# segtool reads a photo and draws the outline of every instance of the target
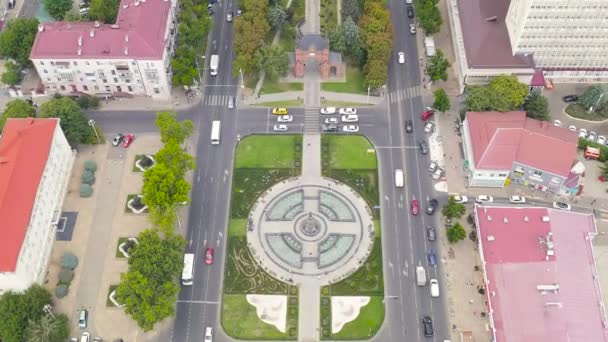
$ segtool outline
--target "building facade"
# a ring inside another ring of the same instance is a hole
[[[155,99],[169,100],[171,92],[171,60],[174,50],[174,39],[176,31],[177,2],[173,0],[122,0],[116,23],[111,25],[97,22],[85,22],[75,23],[61,22],[40,24],[30,57],[46,89],[52,93],[71,94],[79,94],[83,93],[101,96],[148,96]]]
[[[74,155],[59,124],[59,119],[29,119],[8,119],[0,139],[0,201],[0,216],[3,218],[0,227],[0,293],[8,290],[21,291],[36,283],[43,283],[56,233],[57,225],[60,219],[64,197],[67,192]]]

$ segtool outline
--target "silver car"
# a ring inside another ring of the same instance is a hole
[[[281,132],[286,131],[288,130],[288,126],[284,124],[278,124],[273,126],[273,131],[277,132]]]

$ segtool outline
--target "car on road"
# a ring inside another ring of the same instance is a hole
[[[439,297],[439,284],[437,279],[430,279],[430,283],[429,281],[430,287],[430,291],[431,297]]]
[[[567,128],[571,131],[576,132],[577,130],[576,126],[572,125],[571,125]]]
[[[324,121],[325,124],[337,124],[338,122],[338,118],[334,117],[330,117],[332,118],[326,118]]]
[[[429,216],[430,215],[434,214],[439,204],[437,199],[430,199],[427,204],[426,212]]]
[[[326,115],[335,114],[337,110],[336,107],[325,107],[320,109],[320,114]]]
[[[212,342],[213,334],[213,328],[211,327],[206,327],[205,329],[204,342]]]
[[[282,108],[278,107],[280,108],[273,108],[272,113],[274,115],[288,115],[288,109],[286,108]]]
[[[208,247],[206,248],[205,257],[205,264],[210,265],[214,264],[213,263],[214,250],[212,247]]]
[[[83,332],[80,339],[80,342],[89,342],[90,336],[91,335],[87,332]]]
[[[113,146],[117,146],[123,141],[124,137],[124,135],[122,133],[118,133],[114,138],[112,142]]]
[[[421,116],[421,120],[424,121],[428,120],[432,115],[433,117],[434,112],[435,111],[431,110],[428,109],[424,111]]]
[[[355,125],[346,125],[344,126],[343,127],[343,132],[354,133],[359,132],[359,126]]]
[[[293,120],[293,116],[289,115],[282,115],[277,117],[277,122],[283,123],[288,122],[292,122]]]
[[[413,2],[413,0],[405,0],[405,3],[408,4],[412,4]]]
[[[567,96],[563,96],[562,99],[563,102],[568,103],[577,102],[578,100],[578,96],[576,95],[565,95]]]
[[[427,259],[430,266],[436,267],[437,263],[436,262],[436,254],[434,250],[432,248],[428,250],[427,255]]]
[[[562,122],[559,120],[554,120],[553,123],[554,126],[560,127],[562,126]]]
[[[132,134],[127,134],[124,139],[122,143],[122,145],[124,148],[128,148],[130,146],[134,139],[134,135]]]
[[[84,329],[87,327],[88,317],[88,312],[86,309],[82,309],[80,312],[79,317],[79,327],[80,329]]]
[[[351,123],[360,121],[359,120],[358,115],[354,114],[349,114],[351,115],[343,115],[341,116],[341,120],[342,122],[346,122]]]
[[[600,134],[597,138],[596,142],[601,145],[605,145],[607,140],[605,136],[601,135]]]
[[[427,237],[428,241],[435,241],[436,239],[436,231],[434,227],[430,226],[428,226],[426,231],[427,233]]]
[[[233,11],[228,11],[227,15],[226,16],[226,21],[228,22],[232,22],[233,18]]]
[[[432,174],[432,179],[437,180],[441,179],[445,173],[445,170],[441,168],[437,168]]]
[[[419,204],[418,200],[414,197],[411,202],[411,214],[414,215],[418,215],[419,211]]]
[[[431,133],[433,132],[435,128],[435,124],[434,121],[428,121],[425,125],[424,132],[427,133]]]
[[[457,195],[454,197],[455,202],[459,204],[463,204],[468,203],[468,198],[467,196]]]
[[[338,127],[337,124],[326,124],[321,126],[323,132],[336,132],[338,131]]]
[[[228,109],[234,109],[235,104],[236,100],[235,102],[235,98],[234,96],[230,96],[229,98],[228,105]]]
[[[406,120],[405,125],[405,129],[407,133],[409,133],[413,132],[413,124],[412,120]]]
[[[428,154],[428,147],[427,143],[423,140],[419,140],[418,142],[418,146],[421,154],[426,155]]]
[[[236,15],[237,17],[242,15],[242,10],[241,9],[237,9]]]
[[[412,6],[408,6],[407,9],[407,15],[409,19],[414,18],[414,10]]]
[[[284,131],[288,131],[288,126],[284,124],[277,124],[273,126],[273,131],[280,132]]]
[[[557,209],[570,211],[571,209],[571,208],[570,204],[562,202],[556,201],[552,203],[553,208]]]
[[[587,137],[587,140],[592,141],[590,142],[595,142],[597,134],[595,132],[591,131],[591,133],[590,131]]]
[[[416,28],[417,27],[413,24],[411,24],[409,25],[410,33],[410,34],[415,35],[417,31]]]
[[[95,337],[93,340],[93,342],[103,342],[101,338],[99,337]]]
[[[425,337],[430,337],[434,336],[433,324],[432,320],[430,316],[425,316],[422,318],[423,332]]]
[[[347,108],[340,108],[339,110],[339,114],[343,115],[356,114],[357,114],[357,110],[358,109],[349,107]]]
[[[400,64],[404,64],[405,62],[405,56],[404,52],[398,52],[398,63]]]
[[[438,166],[437,162],[433,161],[431,161],[428,168],[428,171],[432,173],[436,171],[439,166]]]
[[[394,177],[395,179],[395,186],[399,188],[402,188],[404,185],[404,174],[402,169],[397,169],[396,168]]]
[[[512,195],[514,196],[510,196],[509,201],[509,203],[514,204],[522,204],[526,203],[526,198],[522,196],[516,195]]]
[[[493,201],[493,197],[488,195],[479,195],[475,197],[475,202],[480,204],[483,203],[492,203]]]

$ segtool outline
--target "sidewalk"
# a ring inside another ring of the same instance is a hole
[[[363,95],[359,94],[339,93],[335,92],[321,91],[320,95],[321,97],[321,101],[325,100],[330,101],[347,102],[376,105],[384,101],[384,97]],[[271,94],[265,94],[257,96],[249,96],[242,102],[247,105],[254,105],[267,102],[274,102],[304,99],[304,91],[290,91]]]

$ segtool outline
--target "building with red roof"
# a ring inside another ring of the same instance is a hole
[[[143,95],[158,99],[167,100],[170,96],[172,75],[170,62],[174,49],[176,14],[176,0],[121,0],[116,22],[112,24],[104,24],[97,22],[60,22],[40,24],[31,52],[30,57],[48,91],[66,94],[79,94],[84,93],[102,96],[120,96]]]
[[[576,133],[564,128],[555,126],[548,122],[527,118],[525,112],[467,112],[463,127],[463,148],[465,155],[465,163],[469,185],[475,187],[502,187],[509,182],[514,182],[541,190],[557,193],[561,190],[576,160],[577,147],[578,141]]]
[[[484,207],[475,205],[475,217],[479,240],[479,248],[483,266],[487,305],[494,342],[579,341],[608,342],[608,330],[597,268],[594,260],[592,240],[596,234],[595,218],[591,214],[536,207]]]
[[[61,212],[63,202],[67,189],[74,156],[59,124],[59,119],[52,118],[44,119],[11,119],[7,120],[0,137],[0,218],[0,293],[9,290],[22,291],[34,283],[43,283]]]

